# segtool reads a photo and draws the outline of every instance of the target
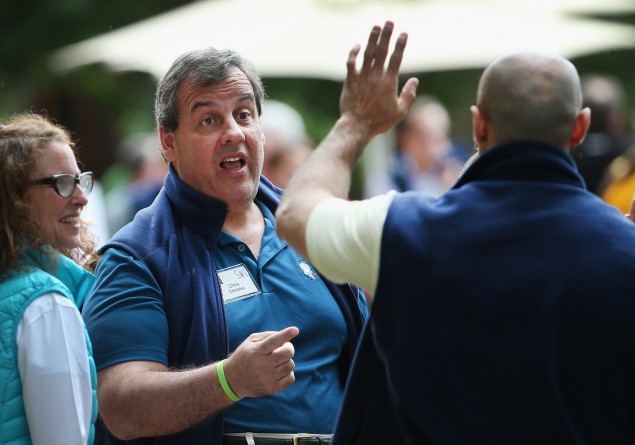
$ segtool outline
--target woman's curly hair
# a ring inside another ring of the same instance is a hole
[[[28,189],[42,152],[53,142],[61,142],[67,144],[75,151],[75,145],[68,131],[63,127],[54,123],[44,116],[27,112],[12,116],[4,124],[0,124],[0,277],[14,270],[23,270],[23,253],[35,249],[47,256],[51,256],[51,246],[43,239],[34,210],[26,198]],[[88,270],[93,270],[98,258],[95,248],[95,240],[86,222],[82,220],[81,225],[80,246],[71,250],[57,250]]]

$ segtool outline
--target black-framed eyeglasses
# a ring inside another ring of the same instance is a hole
[[[77,176],[69,174],[60,174],[32,181],[32,184],[37,185],[47,185],[52,186],[58,195],[65,198],[69,198],[74,193],[76,184],[78,184],[85,194],[89,195],[93,189],[94,179],[94,174],[91,172],[84,172]]]

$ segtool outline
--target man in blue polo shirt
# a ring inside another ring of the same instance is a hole
[[[264,138],[259,119],[264,94],[262,84],[252,65],[234,52],[209,48],[180,55],[157,87],[155,110],[163,153],[170,165],[163,188],[152,205],[138,213],[133,222],[121,229],[103,249],[95,286],[85,303],[83,315],[94,347],[99,386],[100,413],[102,421],[95,443],[170,444],[266,444],[273,445],[329,443],[355,348],[367,313],[365,297],[359,289],[333,283],[322,278],[310,264],[276,235],[274,214],[282,191],[261,176]],[[379,38],[375,30],[370,38]]]

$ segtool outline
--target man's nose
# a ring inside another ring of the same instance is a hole
[[[245,140],[245,136],[241,127],[234,119],[228,119],[226,123],[222,137],[222,144],[239,144]]]

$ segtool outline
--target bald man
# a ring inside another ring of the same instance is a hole
[[[635,226],[618,211],[587,191],[568,151],[583,140],[590,123],[590,110],[583,108],[579,77],[572,63],[556,55],[517,51],[494,60],[482,74],[473,113],[473,135],[479,151],[453,188],[437,200],[416,192],[394,193],[363,201],[346,201],[351,170],[366,144],[381,129],[357,110],[377,101],[391,105],[396,119],[414,81],[397,97],[397,85],[368,97],[355,95],[359,74],[350,63],[340,121],[296,174],[283,198],[277,213],[278,232],[330,279],[356,283],[375,295],[370,320],[360,343],[333,444],[515,444],[635,444]],[[349,133],[337,132],[346,122]]]

